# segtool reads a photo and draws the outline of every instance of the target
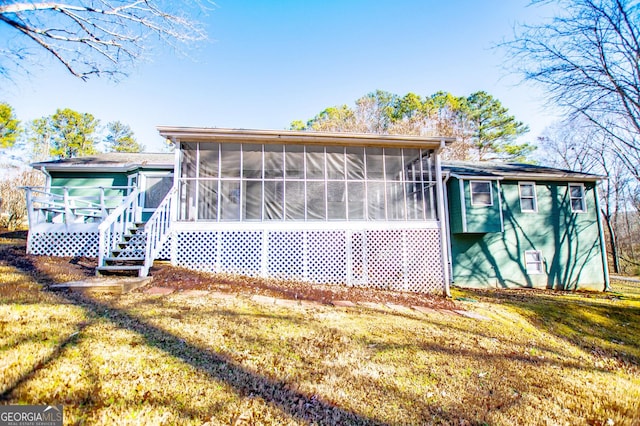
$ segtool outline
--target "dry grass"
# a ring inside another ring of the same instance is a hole
[[[60,403],[65,405],[66,423],[74,424],[386,424],[518,425],[564,424],[640,425],[640,289],[631,285],[616,285],[616,293],[606,294],[517,291],[455,291],[455,297],[476,301],[455,301],[458,308],[473,310],[493,320],[483,321],[445,313],[396,312],[382,308],[339,308],[303,305],[287,307],[252,302],[247,290],[233,297],[177,293],[163,298],[138,292],[120,296],[83,296],[43,291],[40,285],[70,274],[54,268],[47,273],[29,258],[18,259],[5,252],[0,253],[0,399],[4,403]]]

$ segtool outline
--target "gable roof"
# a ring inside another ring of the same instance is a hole
[[[103,171],[114,172],[118,171],[125,172],[143,168],[166,169],[174,169],[175,153],[125,153],[113,152],[111,153],[102,153],[90,156],[55,160],[33,163],[32,167],[39,170],[58,171],[92,171],[96,172]]]
[[[606,177],[588,173],[577,172],[569,170],[538,165],[514,163],[476,162],[446,161],[441,164],[444,173],[448,173],[451,176],[464,179],[482,178],[492,180],[500,180],[504,179],[560,181],[596,181],[606,179]]]

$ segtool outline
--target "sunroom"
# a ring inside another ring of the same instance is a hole
[[[171,261],[175,265],[202,270],[236,274],[421,292],[446,290],[448,275],[445,228],[442,180],[438,153],[450,139],[432,137],[375,135],[173,127],[159,127],[160,134],[174,142],[176,147],[175,195],[171,227]]]

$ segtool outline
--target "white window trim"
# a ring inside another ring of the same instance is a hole
[[[489,207],[493,206],[494,202],[493,201],[493,192],[492,181],[488,180],[469,180],[470,200],[472,206],[476,207]],[[489,204],[481,203],[477,203],[479,202],[474,203],[473,198],[473,183],[485,183],[489,184],[489,190],[490,202]]]
[[[524,264],[527,274],[532,275],[539,275],[544,273],[544,259],[540,250],[526,250],[524,257]],[[535,252],[540,260],[537,262],[527,262],[527,255]],[[530,265],[539,265],[539,269],[530,269]]]
[[[569,202],[572,213],[587,213],[586,194],[585,187],[583,183],[569,183],[567,187],[569,198]],[[571,190],[571,186],[577,186],[581,188],[581,196],[580,198],[582,202],[582,209],[578,210],[574,209],[572,201],[577,198],[572,197]]]
[[[535,182],[518,182],[519,191],[520,209],[522,213],[538,213],[537,193],[537,189],[535,183]],[[533,197],[525,197],[528,199],[533,198],[534,207],[535,208],[531,210],[523,208],[522,199],[523,199],[522,190],[522,185],[531,185],[533,188]]]

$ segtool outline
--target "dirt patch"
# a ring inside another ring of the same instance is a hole
[[[336,300],[348,300],[354,302],[393,303],[408,306],[417,305],[445,309],[455,309],[456,305],[453,301],[440,295],[389,291],[337,285],[323,285],[281,280],[256,278],[209,273],[174,267],[165,263],[157,263],[149,273],[153,278],[151,286],[171,288],[175,291],[204,290],[251,296],[256,294],[284,299],[312,301],[318,303],[329,304]],[[71,258],[27,255],[25,245],[20,241],[13,240],[8,244],[0,245],[0,260],[29,273],[37,278],[40,283],[47,284],[62,283],[94,276],[97,263],[95,259],[82,257]],[[4,234],[0,234],[0,238],[7,238]]]

